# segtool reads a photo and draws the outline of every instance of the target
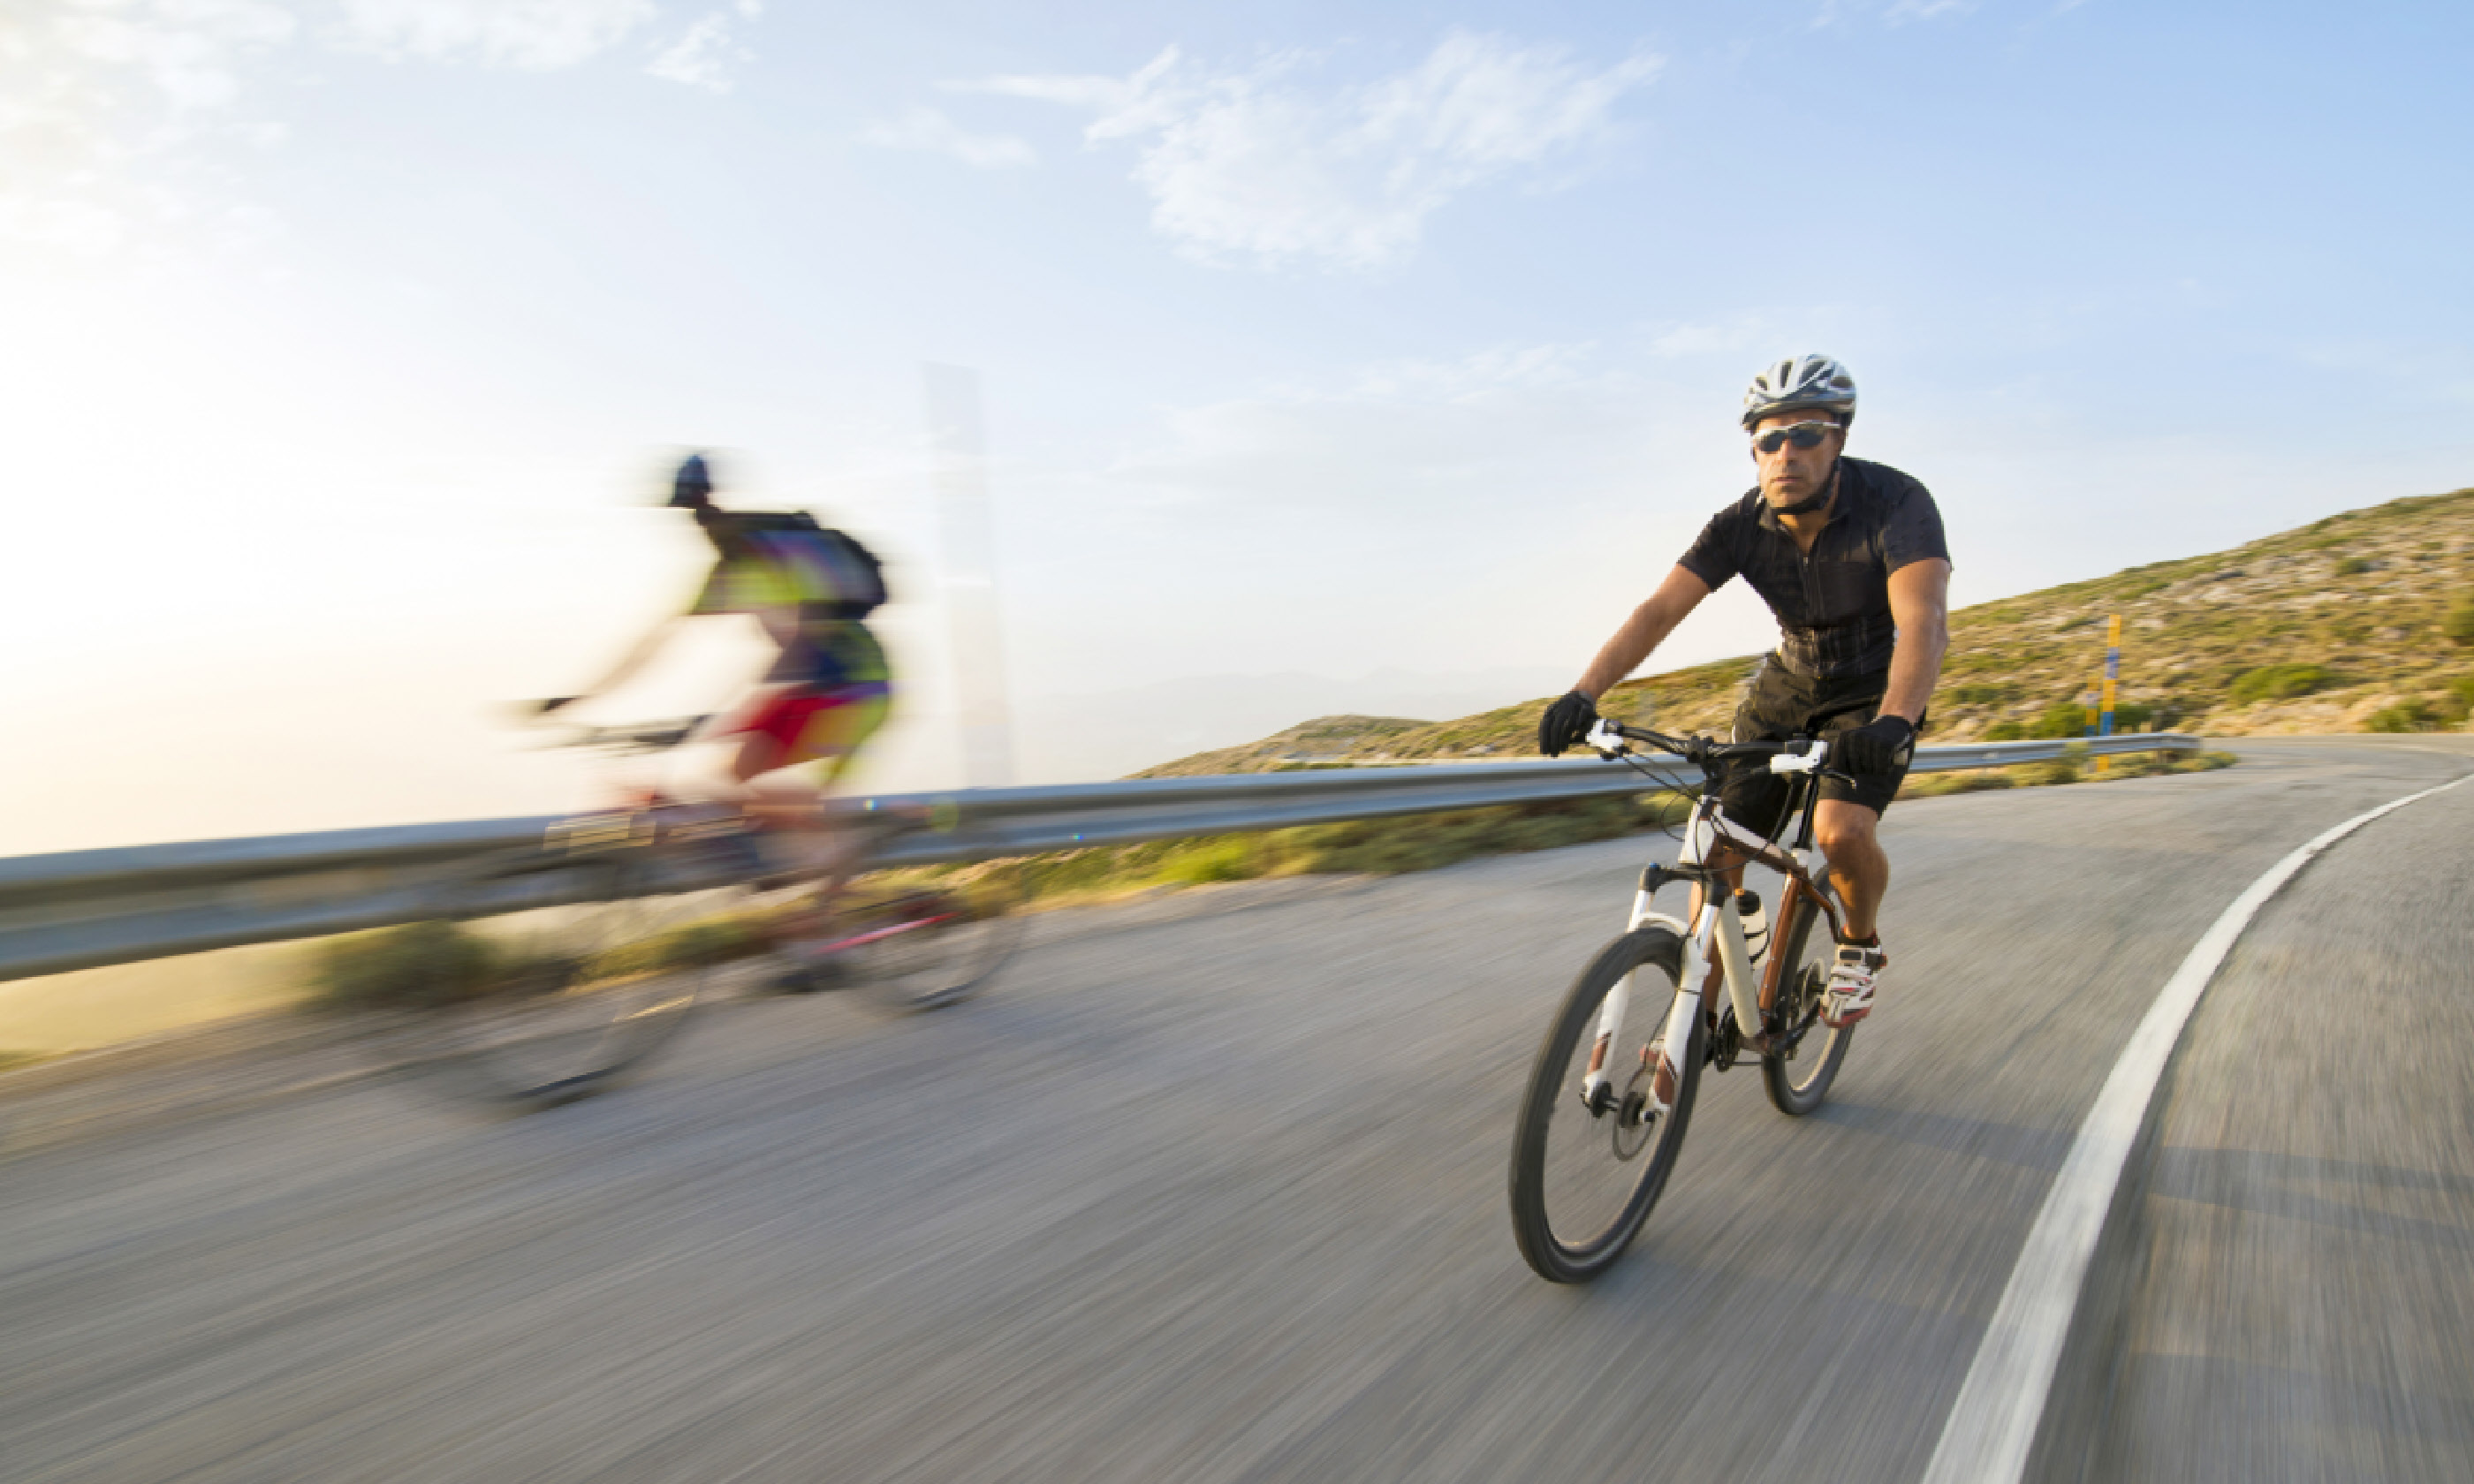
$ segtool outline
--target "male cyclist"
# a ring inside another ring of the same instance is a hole
[[[714,505],[712,473],[703,455],[694,453],[677,469],[668,507],[687,510],[716,549],[716,562],[689,609],[654,626],[584,694],[542,703],[544,713],[615,688],[643,668],[682,618],[721,613],[751,614],[778,647],[778,655],[750,703],[716,734],[740,738],[718,791],[763,822],[790,826],[818,826],[819,788],[768,778],[802,763],[818,763],[817,783],[830,788],[884,721],[890,702],[890,676],[884,651],[862,620],[885,596],[876,560],[854,539],[798,514],[726,512]]]
[[[1548,706],[1540,721],[1540,748],[1550,756],[1580,741],[1597,718],[1594,702],[1637,667],[1710,592],[1740,574],[1768,604],[1782,628],[1782,645],[1764,658],[1734,722],[1734,741],[1782,740],[1800,734],[1830,739],[1832,766],[1856,781],[1823,780],[1814,829],[1844,914],[1823,1011],[1829,1025],[1849,1026],[1868,1015],[1884,966],[1876,922],[1891,873],[1875,830],[1907,769],[1948,643],[1946,606],[1951,564],[1937,510],[1924,485],[1899,470],[1841,454],[1857,400],[1847,370],[1828,356],[1808,355],[1779,362],[1753,378],[1741,420],[1750,433],[1759,485],[1713,516],[1659,587],[1605,644],[1573,689]],[[1782,826],[1786,784],[1760,765],[1729,767],[1721,783],[1721,809],[1735,824],[1771,837]]]

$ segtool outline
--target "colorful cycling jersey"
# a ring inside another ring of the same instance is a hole
[[[883,648],[861,620],[844,615],[860,577],[838,573],[831,562],[814,560],[797,533],[772,528],[764,516],[744,517],[716,511],[703,524],[720,555],[689,610],[690,614],[746,613],[757,617],[783,650],[764,680],[819,689],[885,682],[891,678]]]

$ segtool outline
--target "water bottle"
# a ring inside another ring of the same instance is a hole
[[[1735,893],[1734,903],[1741,919],[1749,961],[1758,962],[1766,949],[1769,929],[1761,900],[1757,894],[1748,889]]]

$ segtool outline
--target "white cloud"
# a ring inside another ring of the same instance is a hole
[[[1593,70],[1556,46],[1525,47],[1502,37],[1454,32],[1416,67],[1370,83],[1319,90],[1302,81],[1316,60],[1291,52],[1245,72],[1207,75],[1171,48],[1128,77],[1011,76],[949,86],[1058,104],[1098,115],[1085,130],[1086,141],[1140,140],[1134,177],[1152,197],[1152,225],[1192,255],[1208,260],[1248,259],[1268,265],[1309,258],[1366,268],[1395,260],[1417,246],[1429,217],[1465,190],[1613,137],[1615,102],[1657,75],[1661,59],[1639,52],[1610,67]]]
[[[863,142],[885,148],[911,150],[945,155],[977,168],[987,169],[1032,165],[1036,156],[1029,143],[1012,136],[972,134],[933,108],[911,108],[897,119],[873,124],[861,134]]]
[[[729,92],[734,84],[730,73],[735,64],[752,60],[754,54],[733,39],[731,12],[718,11],[701,18],[676,41],[663,50],[645,69],[652,76],[718,92]],[[736,9],[741,16],[753,17],[762,10],[755,0],[741,0]]]
[[[157,0],[150,4],[110,5],[86,0],[59,13],[58,36],[68,52],[90,61],[133,68],[144,75],[175,113],[219,107],[231,101],[239,88],[231,67],[242,54],[288,41],[295,28],[294,17],[282,8],[256,0]]]
[[[655,16],[652,0],[342,0],[345,33],[352,41],[390,56],[440,60],[472,60],[527,70],[548,70],[578,64],[624,39]]]
[[[639,36],[656,16],[655,0],[0,0],[0,244],[75,259],[150,252],[168,243],[204,240],[233,248],[263,243],[271,219],[238,201],[231,163],[195,146],[207,140],[265,150],[284,140],[282,122],[249,116],[250,82],[268,58],[303,46],[376,53],[383,57],[543,70],[581,64]],[[667,80],[727,91],[731,69],[752,55],[737,39],[738,27],[762,13],[762,0],[728,0],[653,54],[647,72]]]
[[[261,0],[67,0],[45,11],[0,12],[0,243],[77,259],[111,255],[145,240],[152,228],[177,224],[193,232],[229,236],[244,214],[201,203],[191,181],[140,178],[135,166],[161,161],[198,134],[219,132],[259,147],[280,137],[279,126],[235,117],[243,69],[252,58],[291,41],[297,26],[289,9]]]

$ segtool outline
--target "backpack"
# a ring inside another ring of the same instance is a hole
[[[801,605],[833,619],[861,619],[889,599],[881,561],[863,544],[842,530],[821,527],[808,512],[732,513],[726,520],[727,540],[718,528],[714,535],[727,556],[731,541],[742,542],[745,552],[789,576],[800,594]]]

